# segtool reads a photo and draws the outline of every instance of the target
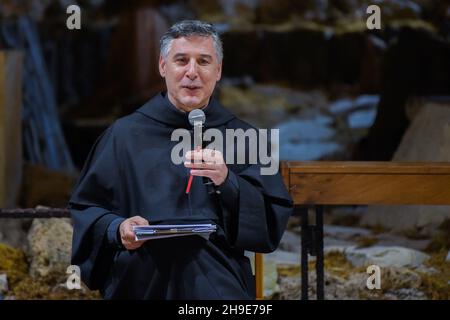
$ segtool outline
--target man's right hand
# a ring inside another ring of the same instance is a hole
[[[141,216],[134,216],[127,219],[122,222],[119,227],[120,237],[122,243],[124,247],[128,250],[133,250],[137,249],[142,246],[145,241],[135,241],[135,234],[132,229],[132,226],[137,225],[149,225],[149,222]]]

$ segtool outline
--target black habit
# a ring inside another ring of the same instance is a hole
[[[292,210],[292,201],[282,181],[281,175],[261,175],[259,164],[230,164],[228,178],[216,189],[220,192],[209,193],[203,177],[194,177],[190,193],[184,193],[190,172],[183,164],[175,165],[171,160],[171,150],[179,141],[171,141],[171,135],[174,129],[180,128],[191,129],[186,113],[181,112],[170,103],[164,93],[160,93],[133,113],[114,122],[98,139],[91,150],[69,203],[74,226],[72,254],[72,264],[80,266],[82,280],[91,289],[99,289],[105,299],[255,299],[255,285],[250,263],[243,250],[266,253],[275,250],[281,238]],[[137,215],[144,217],[150,224],[171,223],[216,223],[219,229],[207,240],[195,235],[176,238],[149,240],[137,250],[129,251],[122,247],[117,232],[119,224],[125,219]],[[212,99],[204,110],[206,115],[205,129],[216,128],[224,133],[226,129],[250,129],[250,125],[240,120],[220,105],[216,99]]]

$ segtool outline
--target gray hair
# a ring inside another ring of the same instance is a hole
[[[204,22],[197,20],[184,20],[171,26],[167,32],[161,37],[160,42],[160,53],[162,57],[167,57],[173,40],[182,37],[197,36],[208,37],[212,37],[216,51],[217,58],[220,64],[223,58],[223,53],[222,42],[220,38],[218,33],[212,24]]]

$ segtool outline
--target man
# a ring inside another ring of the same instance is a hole
[[[87,160],[69,203],[74,225],[72,263],[81,267],[81,278],[92,289],[99,289],[106,299],[255,299],[254,280],[249,260],[243,251],[268,252],[275,250],[286,227],[292,208],[292,202],[284,186],[280,174],[261,176],[259,164],[225,164],[222,152],[206,149],[187,152],[185,164],[177,165],[171,161],[171,151],[177,142],[170,141],[172,132],[181,128],[193,130],[187,118],[190,111],[200,108],[206,115],[205,129],[215,128],[224,133],[226,129],[247,129],[252,128],[227,111],[212,96],[216,83],[221,78],[222,60],[222,44],[212,25],[198,21],[183,21],[171,27],[161,39],[160,72],[166,83],[167,92],[158,94],[142,107],[130,115],[118,120],[105,131],[95,144]],[[136,242],[131,226],[166,223],[215,223],[219,228],[206,240],[196,235]],[[190,174],[194,177],[189,193],[185,191]],[[202,163],[193,163],[192,159],[200,159]]]

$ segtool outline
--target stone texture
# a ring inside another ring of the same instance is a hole
[[[411,239],[397,235],[389,233],[382,233],[374,236],[378,241],[376,245],[383,246],[399,246],[417,250],[422,251],[426,250],[431,241],[430,239]]]
[[[384,299],[389,300],[409,300],[426,299],[425,294],[420,289],[421,279],[418,273],[405,268],[396,268],[388,267],[382,269],[381,286],[381,290],[369,290],[366,285],[367,280],[369,275],[364,272],[352,272],[346,277],[339,276],[329,272],[325,271],[325,299],[330,300]],[[299,274],[294,276],[284,277],[280,277],[280,292],[278,298],[284,300],[298,300],[301,296],[301,279]],[[316,289],[315,285],[316,277],[316,273],[312,270],[309,274],[308,280],[309,284],[308,293],[311,300],[316,299]]]
[[[73,230],[69,219],[55,218],[50,219],[36,219],[34,220],[28,236],[28,250],[27,254],[30,265],[29,273],[32,278],[37,279],[51,277],[61,278],[63,281],[66,277],[66,271],[70,263],[72,238]]]
[[[394,155],[392,161],[423,161],[450,162],[450,105],[431,103],[423,105],[417,112],[411,124],[403,137],[400,145]],[[428,235],[433,234],[437,226],[442,223],[445,219],[450,219],[450,208],[447,206],[430,206],[419,205],[415,206],[370,206],[366,214],[362,216],[361,225],[380,225],[397,232],[413,230],[415,229],[424,235]]]
[[[419,251],[411,249],[399,247],[390,247],[376,246],[365,248],[358,248],[353,246],[349,247],[341,246],[337,246],[333,247],[329,247],[325,248],[325,252],[330,252],[334,251],[343,252],[354,267],[362,267],[374,264],[383,267],[418,267],[428,260],[429,256]]]
[[[264,255],[265,262],[267,260],[273,261],[278,265],[300,266],[300,251],[296,252],[288,252],[279,249],[271,253],[267,254]]]
[[[6,293],[8,290],[8,284],[7,275],[5,274],[0,274],[0,295]]]
[[[367,236],[371,235],[371,234],[370,230],[362,228],[352,227],[343,226],[329,225],[325,225],[324,228],[324,232],[325,236],[327,236],[344,240],[351,239],[358,236]]]
[[[424,292],[420,291],[417,289],[402,288],[400,289],[391,291],[385,294],[384,297],[389,300],[423,300],[427,299],[427,298]]]
[[[276,262],[270,259],[266,259],[266,257],[264,257],[264,290],[263,295],[267,300],[267,298],[271,298],[272,296],[280,291],[280,288],[278,284],[278,275]]]
[[[283,235],[277,250],[282,250],[296,253],[300,252],[301,247],[300,243],[301,243],[300,235],[291,231],[287,230],[286,230]]]
[[[398,161],[450,161],[450,105],[431,103],[427,103],[416,114],[410,126],[405,134],[399,147],[394,155],[393,160]]]
[[[359,299],[360,297],[360,291],[364,290],[367,277],[367,275],[363,273],[355,273],[348,279],[325,272],[325,299],[328,300],[340,299],[338,300]],[[280,292],[279,299],[286,300],[298,300],[301,296],[301,281],[300,274],[296,276],[288,277],[284,277],[280,279]],[[315,271],[311,271],[308,276],[309,286],[308,291],[309,299],[314,300],[316,299],[316,289],[315,285],[316,281],[316,275]]]

